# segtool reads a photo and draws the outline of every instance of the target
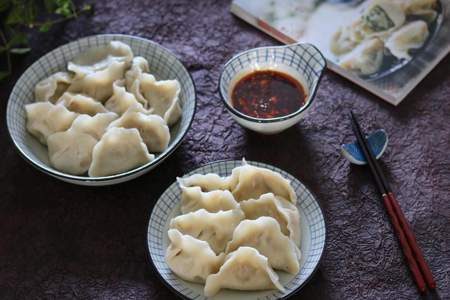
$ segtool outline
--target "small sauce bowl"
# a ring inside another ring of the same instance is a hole
[[[263,47],[248,50],[236,55],[228,61],[225,65],[219,80],[219,89],[222,100],[225,106],[235,120],[242,126],[254,131],[265,134],[273,134],[278,133],[292,126],[305,116],[306,111],[310,108],[313,101],[324,70],[326,67],[326,61],[321,52],[314,46],[310,44],[300,43],[283,46]],[[306,95],[304,105],[297,110],[289,114],[271,118],[259,118],[250,116],[245,114],[233,107],[231,95],[236,84],[244,77],[253,72],[269,70],[284,73],[300,83]]]

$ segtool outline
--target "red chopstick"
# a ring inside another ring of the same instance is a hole
[[[351,112],[352,126],[360,146],[365,156],[376,182],[378,188],[382,196],[384,204],[398,238],[404,254],[406,258],[413,277],[420,292],[425,292],[427,288],[425,282],[430,289],[436,289],[436,284],[431,271],[424,258],[421,250],[418,245],[414,235],[384,175],[370,148],[355,116]]]

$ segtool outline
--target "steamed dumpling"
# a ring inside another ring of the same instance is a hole
[[[345,69],[355,72],[361,75],[369,75],[377,72],[380,68],[383,62],[383,56],[384,44],[381,40],[377,38],[366,40],[349,53],[344,56],[340,62],[340,66]]]
[[[125,75],[126,82],[126,86],[127,90],[133,94],[136,98],[143,106],[144,108],[148,109],[148,102],[142,94],[141,87],[141,77],[144,72],[149,72],[149,68],[148,61],[144,58],[139,56],[133,58],[132,64],[130,70],[127,71]]]
[[[284,178],[278,173],[268,169],[247,164],[244,159],[242,166],[234,168],[230,180],[230,189],[233,195],[238,202],[244,200],[256,198],[266,193],[272,193],[278,196],[280,196],[294,203],[296,202],[297,198],[294,190],[290,184],[290,181]]]
[[[77,79],[93,74],[100,71],[103,71],[109,68],[111,64],[118,63],[125,68],[128,68],[133,58],[133,54],[131,48],[126,44],[119,41],[111,41],[106,46],[93,47],[81,53],[68,64],[68,70],[75,73]]]
[[[256,249],[263,255],[267,257],[272,268],[285,271],[292,274],[297,274],[299,270],[300,251],[292,240],[285,236],[281,231],[280,226],[274,218],[264,216],[254,220],[244,220],[237,226],[233,234],[233,237],[227,246],[226,253],[229,253],[237,249],[242,246],[248,246]]]
[[[166,251],[165,258],[167,263],[172,271],[181,278],[187,281],[200,283],[204,283],[209,275],[218,271],[224,259],[224,255],[223,253],[217,256],[210,247],[207,242],[196,239],[191,236],[181,234],[177,229],[170,229],[168,233],[170,244]]]
[[[107,112],[106,108],[101,103],[90,97],[80,94],[75,94],[68,92],[66,92],[58,99],[57,104],[61,103],[63,105],[68,109],[75,112],[82,114],[86,114],[92,116],[93,116],[99,113]]]
[[[394,29],[399,27],[404,24],[406,18],[405,13],[401,6],[391,0],[374,0],[369,2],[367,7],[364,11],[361,17],[362,24],[363,26],[363,30],[369,33],[381,32]]]
[[[219,272],[211,275],[207,277],[204,292],[206,297],[211,297],[217,294],[222,289],[226,288],[230,289],[251,291],[256,290],[278,289],[283,292],[284,288],[280,284],[278,275],[273,270],[270,266],[267,258],[259,253],[256,249],[249,247],[240,247],[239,249],[227,255],[225,262],[220,268]]]
[[[49,101],[53,103],[66,91],[70,84],[72,80],[72,78],[70,74],[66,72],[58,72],[54,74],[39,82],[35,87],[34,93],[36,101]]]
[[[198,239],[207,241],[216,254],[224,251],[227,243],[231,240],[234,229],[244,218],[243,212],[239,209],[224,211],[220,211],[215,213],[211,213],[203,209],[202,209],[192,212],[173,218],[170,223],[170,228],[178,229],[181,233],[190,235]]]
[[[93,177],[113,175],[130,170],[145,164],[154,159],[154,155],[149,154],[146,146],[143,142],[137,129],[113,128],[109,128],[99,141],[95,146],[93,150],[93,156],[92,163],[89,169],[89,176]]]
[[[180,118],[182,113],[181,108],[179,103],[180,85],[177,80],[167,80],[157,81],[153,75],[144,73],[141,77],[141,82],[140,82],[143,95],[148,102],[151,112],[160,116],[164,119],[169,126],[175,124]]]
[[[48,148],[48,154],[51,165],[60,171],[75,175],[80,175],[86,173],[90,166],[92,159],[92,151],[97,141],[97,140],[88,134],[69,129],[68,131],[54,133],[47,138]]]
[[[238,204],[229,190],[216,190],[208,192],[202,192],[201,188],[197,186],[191,187],[186,187],[180,184],[181,191],[181,211],[183,214],[201,209],[205,209],[209,212],[215,212],[229,210],[233,209],[238,207]]]
[[[330,46],[331,51],[336,55],[339,56],[349,52],[355,48],[360,42],[360,41],[353,39],[353,33],[351,25],[347,26],[341,27],[332,35]]]
[[[240,202],[240,208],[244,213],[246,219],[257,219],[262,216],[269,216],[277,220],[280,225],[281,231],[286,235],[290,237],[298,247],[300,244],[300,218],[298,210],[296,206],[290,202],[271,193],[263,195],[257,199],[252,199]]]
[[[149,151],[159,153],[167,149],[170,139],[170,131],[165,121],[159,115],[147,115],[140,111],[141,106],[135,107],[132,106],[118,119],[109,125],[110,128],[115,127],[134,128],[138,129],[141,136]]]
[[[113,121],[118,118],[117,114],[113,112],[108,112],[106,113],[99,113],[94,116],[84,115],[86,114],[80,115],[74,120],[72,124],[71,129],[75,131],[88,134],[98,140],[102,137],[106,130],[109,124]]]
[[[136,99],[133,94],[126,91],[125,86],[125,80],[118,80],[113,83],[113,94],[111,98],[105,103],[105,107],[109,110],[121,115],[126,111],[132,106],[142,106]]]
[[[77,116],[75,112],[70,112],[67,108],[61,105],[55,105],[49,102],[39,102],[25,105],[25,109],[27,118],[27,130],[43,144],[47,144],[47,138],[53,133],[67,130],[71,125],[73,121]]]
[[[113,83],[117,80],[122,79],[127,66],[126,62],[113,61],[104,68],[105,69],[98,70],[88,73],[82,77],[74,79],[72,83],[68,89],[69,92],[86,94],[87,95],[102,102],[106,101],[106,100],[112,96],[113,92]]]
[[[189,187],[196,186],[200,187],[202,191],[207,192],[215,190],[228,190],[230,183],[230,177],[221,177],[213,172],[208,174],[194,174],[184,178],[178,178],[178,182],[185,187]]]
[[[426,22],[419,20],[410,23],[402,27],[397,31],[393,33],[391,37],[386,41],[386,46],[394,56],[400,59],[411,59],[409,51],[413,49],[417,49],[422,47],[429,35],[428,27]]]

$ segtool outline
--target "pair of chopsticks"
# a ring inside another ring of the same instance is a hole
[[[427,285],[429,289],[436,289],[436,284],[431,271],[424,258],[422,252],[417,243],[414,234],[410,228],[406,219],[373,153],[371,148],[368,145],[367,140],[353,112],[351,112],[352,128],[357,138],[358,143],[363,152],[382,197],[386,209],[389,216],[395,232],[399,240],[402,250],[419,291],[423,293],[427,291]]]

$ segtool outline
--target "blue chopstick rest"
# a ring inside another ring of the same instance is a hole
[[[384,129],[379,129],[368,135],[367,140],[369,145],[377,160],[381,157],[387,147],[388,141],[388,137]],[[367,164],[367,162],[363,153],[363,152],[359,146],[357,140],[356,142],[341,145],[341,151],[344,157],[352,163],[359,165],[363,165]]]

